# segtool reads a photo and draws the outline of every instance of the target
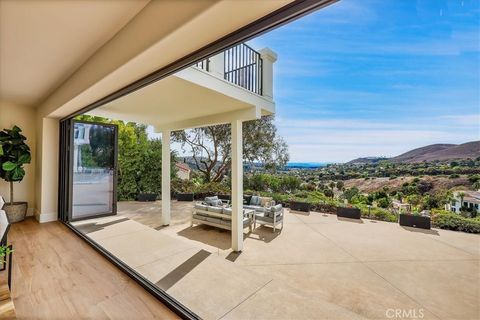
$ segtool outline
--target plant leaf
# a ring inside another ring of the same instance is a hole
[[[21,181],[23,178],[25,174],[25,173],[24,169],[18,166],[13,170],[12,179],[14,181]]]
[[[22,164],[29,163],[30,163],[31,159],[31,155],[28,153],[22,153],[19,157],[18,162]]]
[[[11,171],[17,167],[17,165],[15,163],[8,161],[4,163],[3,162],[2,169],[5,171]]]

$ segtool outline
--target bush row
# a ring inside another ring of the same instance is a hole
[[[480,218],[466,218],[455,213],[443,210],[433,210],[431,218],[433,226],[443,229],[466,232],[471,233],[480,233]]]

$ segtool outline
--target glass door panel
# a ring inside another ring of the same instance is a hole
[[[73,177],[72,186],[72,198],[71,221],[101,216],[116,214],[117,145],[117,126],[108,124],[86,122],[80,121],[73,121],[73,130],[71,130],[73,141],[73,152],[71,152]]]

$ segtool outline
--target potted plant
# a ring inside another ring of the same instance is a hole
[[[417,212],[415,211],[412,213],[403,213],[399,214],[399,225],[404,226],[412,227],[416,228],[429,229],[431,228],[431,221],[430,216],[425,215],[421,215]]]
[[[155,179],[155,176],[150,176],[144,172],[138,171],[136,174],[137,193],[136,200],[142,202],[152,201],[156,201],[160,192],[159,193],[158,186],[158,179]]]
[[[193,191],[195,186],[193,182],[189,180],[175,179],[173,183],[173,187],[175,195],[177,201],[193,201],[194,199],[194,193]]]
[[[176,194],[176,197],[178,201],[193,201],[194,199],[194,193],[192,192],[181,192]]]
[[[337,215],[339,217],[341,217],[353,219],[360,219],[361,217],[361,213],[360,209],[351,207],[337,207],[337,211],[336,209]]]
[[[152,201],[156,201],[158,195],[157,194],[157,193],[146,191],[142,192],[138,192],[140,193],[137,195],[137,201],[143,202]]]
[[[30,163],[31,159],[30,147],[25,143],[26,137],[20,133],[23,131],[17,126],[15,126],[11,129],[5,129],[0,132],[0,177],[10,184],[10,201],[4,205],[4,209],[6,212],[10,222],[16,222],[24,220],[25,216],[26,216],[28,203],[26,202],[14,202],[14,192],[13,183],[22,181],[25,175],[24,165]]]

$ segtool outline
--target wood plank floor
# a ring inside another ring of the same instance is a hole
[[[12,295],[18,319],[178,319],[176,315],[147,292],[59,222],[40,224],[30,218],[23,222],[12,225],[9,235],[9,240],[14,246],[13,290]]]

